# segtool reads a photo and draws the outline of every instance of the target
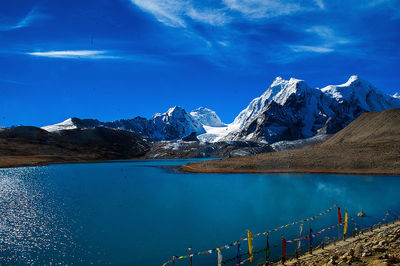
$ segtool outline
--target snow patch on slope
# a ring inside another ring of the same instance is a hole
[[[68,119],[60,123],[52,125],[41,127],[43,129],[49,132],[54,132],[64,130],[70,130],[79,128],[74,124],[72,118],[68,118]]]

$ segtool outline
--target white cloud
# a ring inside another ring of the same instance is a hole
[[[30,26],[36,21],[49,18],[49,16],[38,12],[37,8],[32,8],[25,17],[24,16],[21,20],[14,24],[10,25],[0,25],[0,31],[8,31],[23,28]]]
[[[327,47],[321,46],[317,46],[299,45],[289,45],[289,48],[293,51],[297,53],[304,52],[323,53],[329,53],[334,51],[334,49]]]
[[[160,22],[168,26],[175,27],[187,27],[188,23],[188,18],[198,22],[215,26],[223,26],[238,18],[255,19],[269,18],[290,15],[297,12],[315,10],[316,5],[323,10],[325,4],[320,0],[310,0],[304,1],[301,6],[297,1],[293,0],[278,1],[276,0],[223,0],[217,1],[217,6],[200,7],[196,5],[194,0],[129,0],[142,10],[151,14]],[[239,12],[242,16],[238,17]],[[236,11],[235,15],[232,11]]]
[[[228,17],[223,11],[215,10],[199,10],[192,7],[190,7],[187,11],[187,16],[196,21],[215,26],[222,26],[230,22],[232,17]]]
[[[227,7],[231,9],[239,12],[243,14],[249,18],[255,19],[275,17],[284,15],[288,15],[302,10],[302,8],[299,4],[288,1],[285,2],[272,0],[223,0]]]
[[[314,0],[315,4],[321,9],[325,9],[325,5],[323,1],[324,0]]]
[[[64,51],[58,51],[36,52],[31,52],[27,53],[28,55],[42,57],[54,58],[71,59],[116,59],[120,58],[120,57],[108,54],[110,53],[106,51],[92,50],[66,50]]]
[[[183,0],[182,1],[176,0],[131,0],[132,4],[133,3],[141,9],[155,16],[156,19],[166,25],[173,27],[186,27],[186,24],[182,16],[185,12],[187,4],[187,2]]]
[[[195,8],[194,3],[189,0],[132,0],[130,1],[144,11],[150,13],[160,22],[168,26],[175,27],[187,27],[187,19],[189,18],[195,21],[215,26],[221,26],[229,22],[230,22],[231,18],[226,15],[223,10],[219,9],[203,9]]]
[[[313,35],[309,38],[309,41],[305,44],[293,45],[289,45],[289,47],[293,52],[298,53],[304,52],[308,53],[312,52],[313,53],[329,53],[334,51],[341,45],[350,43],[349,39],[342,37],[336,34],[334,30],[330,27],[322,25],[319,25],[308,28],[304,30],[307,34],[308,33]],[[312,41],[312,44],[309,42]]]
[[[308,33],[316,34],[319,37],[324,41],[331,44],[332,45],[341,44],[345,44],[350,42],[351,41],[347,39],[337,35],[333,29],[327,26],[320,25],[318,26],[314,26],[304,30]]]

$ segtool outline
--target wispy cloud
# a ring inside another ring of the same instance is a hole
[[[68,50],[64,51],[57,51],[35,52],[28,52],[27,54],[32,56],[43,57],[53,58],[70,59],[121,59],[121,57],[112,54],[108,51],[94,50]]]
[[[326,53],[333,52],[334,50],[334,49],[322,46],[316,46],[298,45],[289,45],[290,49],[295,52],[297,53],[304,52],[322,53]]]
[[[7,25],[0,25],[0,31],[7,31],[14,30],[31,26],[33,23],[38,21],[50,18],[51,17],[38,11],[38,8],[34,7],[28,13],[28,14],[16,23]]]
[[[150,13],[160,22],[172,27],[186,27],[186,24],[184,20],[181,16],[185,13],[185,9],[187,8],[187,1],[171,0],[132,0],[130,1],[144,11]]]
[[[238,11],[244,15],[248,18],[253,19],[268,18],[275,17],[292,14],[300,11],[304,8],[300,4],[288,1],[262,0],[223,0],[226,6],[232,10]]]
[[[341,44],[345,44],[350,42],[350,40],[339,35],[335,33],[335,31],[330,27],[322,25],[317,25],[306,29],[305,32],[317,35],[321,40],[327,43],[329,43],[333,45]]]
[[[222,26],[230,22],[231,22],[232,18],[227,15],[226,16],[225,10],[213,10],[207,9],[209,10],[203,10],[195,9],[194,7],[190,7],[187,11],[187,16],[196,21],[199,22],[215,26]]]
[[[336,52],[347,53],[357,51],[353,48],[363,40],[357,39],[356,34],[348,33],[343,27],[343,22],[339,20],[337,14],[341,14],[343,5],[323,0],[222,0],[208,1],[186,0],[128,0],[134,5],[143,11],[150,14],[158,21],[169,27],[180,28],[184,40],[181,42],[189,44],[177,47],[175,42],[171,46],[178,49],[172,53],[200,56],[219,66],[230,65],[236,65],[267,62],[284,63],[320,54],[326,54]],[[384,2],[396,1],[398,0],[367,0],[376,4]],[[324,17],[329,24],[323,25],[319,24]],[[353,2],[348,4],[360,9],[359,4]],[[177,30],[172,34],[179,34]]]
[[[270,18],[289,15],[302,11],[309,11],[317,8],[324,8],[324,3],[320,0],[306,0],[300,3],[292,0],[279,1],[273,0],[225,0],[215,1],[213,5],[209,5],[205,8],[195,4],[194,0],[129,0],[142,10],[151,14],[160,22],[168,26],[175,27],[186,27],[190,24],[189,19],[193,20],[197,22],[217,26],[222,26],[236,20],[247,19],[249,20]]]
[[[118,60],[131,61],[143,63],[156,64],[163,64],[164,60],[160,57],[155,55],[151,55],[138,53],[137,54],[127,53],[122,52],[124,51],[98,50],[60,50],[54,51],[27,52],[23,53],[30,56],[39,57],[59,59],[74,60]]]
[[[333,52],[342,45],[348,44],[352,41],[339,35],[330,27],[322,25],[317,25],[305,29],[304,32],[310,35],[306,43],[293,45],[293,44],[288,46],[293,52],[298,53],[328,53]]]
[[[231,18],[226,15],[223,9],[204,8],[204,9],[195,7],[194,3],[188,0],[132,0],[130,1],[144,11],[151,14],[160,22],[168,26],[175,27],[181,27],[186,28],[188,24],[188,19],[190,19],[202,23],[217,26],[221,26],[231,21]]]
[[[314,0],[315,4],[321,9],[325,9],[325,5],[323,1],[324,0]]]

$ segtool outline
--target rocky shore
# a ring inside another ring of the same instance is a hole
[[[314,250],[312,255],[306,254],[296,259],[287,260],[284,265],[400,265],[400,221],[397,222],[375,228],[351,238],[327,246],[323,249],[318,249]],[[276,265],[282,265],[281,262]]]

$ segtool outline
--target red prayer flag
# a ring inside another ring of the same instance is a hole
[[[339,206],[337,207],[338,211],[338,219],[340,225],[342,222],[342,218],[340,210],[340,207]]]
[[[285,262],[286,258],[286,241],[284,237],[282,237],[282,262]]]

